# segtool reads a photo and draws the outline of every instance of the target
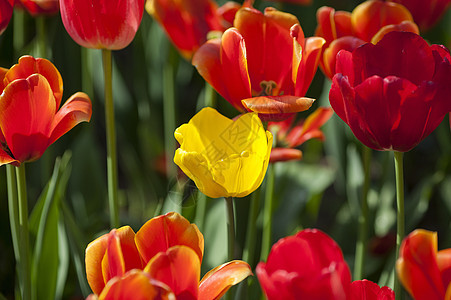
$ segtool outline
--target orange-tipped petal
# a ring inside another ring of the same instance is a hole
[[[303,155],[301,150],[290,148],[274,148],[271,150],[270,159],[270,163],[285,161],[301,160]]]
[[[151,277],[168,285],[172,290],[178,299],[194,300],[197,299],[198,291],[198,285],[200,277],[200,261],[196,252],[191,248],[182,245],[169,248],[166,252],[160,252],[151,259],[145,268],[144,271],[149,273]]]
[[[371,43],[375,44],[379,42],[383,37],[383,36],[389,32],[394,31],[406,31],[411,32],[417,34],[419,34],[419,29],[417,25],[413,22],[409,21],[404,21],[398,24],[393,24],[382,27],[373,37],[371,40]]]
[[[61,102],[63,91],[63,82],[60,74],[56,67],[49,61],[45,59],[41,58],[35,58],[31,56],[28,55],[20,57],[17,65],[16,63],[7,73],[5,77],[4,82],[5,86],[9,83],[17,79],[25,79],[33,74],[40,74],[46,78],[52,90],[55,97],[56,104],[56,108],[58,108]]]
[[[392,24],[398,24],[404,21],[414,21],[409,11],[404,6],[397,3],[377,0],[370,0],[362,3],[353,10],[351,20],[357,37],[367,42],[370,42],[373,36],[384,26]]]
[[[442,282],[441,276],[436,257],[437,253],[437,233],[421,229],[417,229],[406,237],[403,241],[400,250],[400,256],[396,263],[396,268],[398,276],[403,285],[413,298],[418,299],[443,299],[445,295],[445,289]]]
[[[109,282],[98,298],[100,300],[126,300],[130,299],[137,300],[175,300],[175,296],[167,285],[152,278],[145,272],[138,270],[131,270],[123,277],[117,277]]]
[[[105,286],[102,269],[102,261],[104,257],[108,244],[108,234],[105,234],[88,244],[85,255],[85,260],[87,279],[92,291],[96,294],[100,294]]]
[[[108,236],[107,247],[104,256],[102,260],[102,273],[105,284],[111,279],[118,276],[120,277],[125,274],[125,266],[124,257],[121,248],[120,241],[115,229],[113,229]]]
[[[315,100],[311,98],[291,96],[260,96],[241,100],[243,104],[249,111],[252,111],[263,114],[283,114],[300,112],[309,109]]]
[[[134,232],[129,226],[125,226],[118,229],[114,229],[109,233],[102,236],[93,241],[87,246],[85,256],[86,270],[88,282],[92,290],[96,294],[100,294],[105,285],[106,281],[117,275],[123,275],[119,268],[123,268],[124,272],[136,268],[141,269],[143,265],[138,251],[134,243]]]
[[[49,142],[51,144],[78,124],[82,122],[89,122],[92,114],[92,105],[89,96],[82,92],[78,92],[71,96],[59,110],[56,114],[52,124],[52,130]]]
[[[296,71],[296,73],[293,73],[295,88],[295,95],[300,96],[304,96],[306,93],[317,70],[321,56],[322,52],[323,45],[325,44],[325,39],[318,37],[311,37],[306,39],[305,40],[305,44],[301,46],[304,48],[302,54],[302,61],[297,62],[293,59],[293,72]],[[298,41],[294,36],[294,49],[298,48],[297,47]]]
[[[199,285],[199,293],[198,300],[211,300],[220,299],[227,291],[230,287],[239,283],[246,278],[252,274],[251,268],[245,261],[236,260],[221,265],[209,271],[202,279]]]
[[[198,229],[196,225],[191,223],[178,213],[172,212],[153,218],[144,224],[136,234],[135,241],[140,254],[146,264],[151,259],[159,252],[166,252],[170,247],[178,245],[185,245],[193,249],[198,256],[200,261],[202,261],[204,246],[204,241],[203,236]]]
[[[56,112],[55,100],[51,89],[45,77],[39,74],[35,74],[25,79],[18,79],[8,85],[5,89],[0,97],[0,127],[2,131],[6,142],[14,158],[21,162],[30,161],[37,159],[44,153],[49,144],[49,138],[51,127],[51,123]]]

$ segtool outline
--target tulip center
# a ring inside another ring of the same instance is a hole
[[[267,81],[264,80],[260,82],[261,92],[256,96],[277,96],[278,94],[278,87],[276,82],[271,80]]]

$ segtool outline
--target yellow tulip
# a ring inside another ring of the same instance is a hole
[[[272,134],[264,129],[261,121],[256,113],[243,114],[234,120],[229,119],[212,108],[204,108],[198,113],[186,124],[181,125],[174,133],[175,137],[180,144],[180,148],[176,150],[174,161],[188,177],[192,179],[200,191],[211,198],[228,197],[243,197],[248,195],[259,187],[262,182],[267,169],[272,143]]]

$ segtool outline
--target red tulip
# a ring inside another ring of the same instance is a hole
[[[276,2],[291,3],[291,4],[304,5],[311,5],[313,2],[313,0],[276,0]]]
[[[60,0],[60,7],[61,15],[64,26],[69,34],[75,42],[84,47],[90,48],[116,50],[122,49],[129,45],[133,39],[139,27],[144,9],[144,4],[145,0],[98,0],[94,1],[76,0]]]
[[[323,300],[332,299],[337,300],[346,298],[351,280],[351,275],[340,248],[327,234],[315,229],[308,229],[300,232],[293,236],[280,239],[272,248],[269,255],[266,263],[261,262],[257,265],[256,272],[260,283],[265,294],[269,300],[282,299],[319,299]]]
[[[154,17],[157,22],[161,25],[172,42],[184,58],[190,60],[195,51],[204,43],[207,41],[207,36],[209,32],[214,31],[222,32],[232,25],[235,14],[241,6],[235,2],[228,2],[219,9],[215,1],[209,0],[147,0],[146,7],[147,12]]]
[[[0,33],[1,35],[8,25],[10,20],[11,19],[14,5],[14,0],[2,0],[4,1],[0,1]]]
[[[395,3],[378,0],[369,0],[362,3],[355,8],[352,13],[341,11],[336,11],[330,7],[321,7],[317,12],[317,20],[318,24],[315,35],[322,37],[326,40],[323,56],[320,65],[325,75],[331,79],[335,73],[336,55],[341,50],[352,51],[361,45],[367,42],[377,43],[385,34],[391,31],[407,31],[419,33],[417,26],[413,22],[412,16],[404,6]]]
[[[311,106],[313,99],[303,98],[312,80],[317,68],[322,46],[324,41],[321,37],[305,38],[297,18],[290,14],[281,12],[271,8],[267,8],[264,14],[252,8],[241,8],[236,15],[234,23],[235,28],[231,28],[225,31],[221,38],[210,40],[198,49],[193,58],[193,63],[203,78],[208,82],[228,101],[241,112],[246,110],[258,112],[263,117],[276,119],[285,114],[306,110]]]
[[[396,270],[402,284],[414,299],[421,300],[447,300],[451,299],[451,249],[442,250],[437,252],[437,233],[421,229],[417,229],[408,235],[402,242],[398,259],[396,263]]]
[[[302,157],[302,152],[296,148],[308,140],[314,138],[324,140],[324,135],[320,128],[323,124],[327,122],[334,112],[331,108],[320,107],[305,119],[294,125],[295,116],[280,122],[268,122],[268,130],[272,132],[276,132],[276,147],[271,150],[270,158],[270,162],[286,161],[293,160],[300,160]]]
[[[355,136],[365,145],[376,150],[391,150],[405,152],[413,148],[433,131],[440,123],[446,114],[451,111],[451,97],[449,84],[451,77],[450,53],[445,47],[437,45],[430,46],[418,35],[408,32],[390,32],[384,36],[380,42],[375,45],[368,43],[350,52],[343,50],[337,55],[337,74],[334,76],[329,96],[331,106],[340,118],[349,125]]]
[[[92,113],[90,98],[85,94],[80,92],[75,94],[59,109],[63,92],[61,76],[53,64],[47,60],[40,58],[36,59],[30,56],[24,56],[19,59],[19,63],[13,66],[10,70],[0,69],[0,88],[2,92],[0,99],[0,165],[7,164],[19,165],[24,162],[37,160],[50,145],[80,122],[89,121]]]
[[[399,3],[405,6],[411,13],[415,22],[419,26],[422,31],[431,28],[443,15],[449,7],[451,0],[431,0],[427,1],[421,0],[390,0],[388,1]]]
[[[377,284],[370,281],[363,279],[365,280],[360,280],[352,282],[350,288],[350,295],[348,296],[348,300],[395,300],[395,296],[394,292],[390,288],[385,286],[381,288]]]
[[[22,5],[31,15],[35,16],[43,14],[55,14],[60,11],[59,10],[59,0],[19,0]]]

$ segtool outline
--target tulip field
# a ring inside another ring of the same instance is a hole
[[[220,0],[0,0],[0,261],[0,299],[33,300],[62,299],[115,300],[168,299],[242,299],[395,300],[401,299],[434,300],[451,299],[451,48],[451,0],[246,0],[239,2]]]

